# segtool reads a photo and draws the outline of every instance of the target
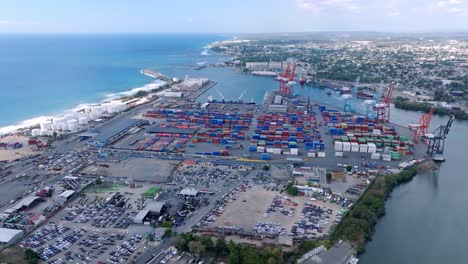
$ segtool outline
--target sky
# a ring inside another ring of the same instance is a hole
[[[14,33],[18,32],[33,33],[139,33],[150,32],[173,33],[241,33],[327,31],[371,31],[404,32],[453,31],[468,31],[468,0],[39,0],[0,0],[0,32]]]

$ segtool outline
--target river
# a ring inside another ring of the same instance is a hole
[[[423,263],[427,264],[438,263],[468,263],[468,251],[466,247],[466,239],[468,235],[468,211],[466,207],[468,200],[468,193],[466,189],[468,185],[468,174],[466,170],[468,162],[467,154],[468,148],[468,122],[455,120],[446,142],[445,155],[447,161],[441,165],[438,171],[416,176],[411,182],[401,185],[394,190],[386,203],[386,214],[377,224],[373,238],[366,246],[365,252],[360,258],[360,263],[367,264]],[[394,122],[402,124],[417,120],[420,113],[395,109],[392,114]],[[434,116],[432,121],[433,129],[438,125],[443,124],[447,121],[447,116]]]

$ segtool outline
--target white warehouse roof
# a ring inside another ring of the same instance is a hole
[[[65,191],[58,196],[61,197],[68,198],[75,193],[75,191],[71,190],[67,190]]]
[[[18,235],[23,233],[23,231],[21,230],[5,228],[0,228],[0,243],[8,243]]]
[[[198,193],[199,192],[195,189],[191,188],[185,188],[180,191],[180,195],[189,196],[196,196]]]

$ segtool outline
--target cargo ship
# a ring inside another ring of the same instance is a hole
[[[356,93],[356,97],[362,99],[372,99],[374,98],[374,94],[370,92],[364,91],[359,91]]]

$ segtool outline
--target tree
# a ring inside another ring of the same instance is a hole
[[[350,172],[352,171],[353,167],[352,165],[347,165],[346,168],[347,171]]]
[[[264,171],[269,171],[270,169],[269,165],[264,165],[263,168]]]
[[[286,189],[287,193],[293,196],[297,196],[299,193],[299,191],[297,187],[293,186],[293,184],[291,183],[289,184],[288,185]]]
[[[327,171],[326,176],[327,183],[330,183],[332,179],[332,173],[328,172]]]
[[[37,264],[39,261],[39,254],[33,250],[31,249],[26,249],[25,252],[25,260],[26,260],[28,264]]]
[[[218,238],[215,243],[215,249],[217,256],[225,256],[229,254],[229,249],[224,238]]]
[[[135,93],[134,97],[142,97],[148,95],[148,92],[146,91],[137,91],[139,92]]]
[[[212,239],[209,237],[203,236],[205,237],[202,237],[200,241],[206,248],[207,249],[212,249],[214,247],[214,243]]]
[[[101,185],[102,183],[102,179],[98,178],[95,180],[95,182],[97,185]]]
[[[167,228],[164,233],[164,237],[170,237],[172,234],[172,229],[171,228]]]
[[[190,252],[195,254],[202,255],[205,253],[206,249],[206,247],[199,241],[190,241],[188,244],[188,248]]]

